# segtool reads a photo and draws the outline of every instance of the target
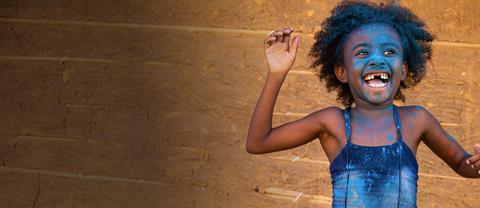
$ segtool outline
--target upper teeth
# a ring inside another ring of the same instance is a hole
[[[388,79],[388,74],[383,72],[379,73],[374,73],[366,75],[365,79],[366,81],[374,79],[375,76],[380,76],[382,80],[383,79]]]

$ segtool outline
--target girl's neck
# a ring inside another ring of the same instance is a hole
[[[385,104],[381,105],[373,105],[369,103],[368,104],[358,103],[356,101],[354,109],[352,109],[353,113],[358,115],[359,116],[364,118],[373,117],[379,118],[391,114],[393,110],[393,102],[389,102]]]

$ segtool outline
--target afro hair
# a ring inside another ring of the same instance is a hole
[[[432,54],[431,43],[434,39],[433,35],[425,29],[425,25],[423,21],[406,8],[393,4],[376,4],[364,2],[352,1],[344,1],[337,6],[331,11],[331,15],[322,24],[322,29],[315,34],[315,39],[309,55],[313,58],[312,68],[321,67],[316,73],[320,80],[325,82],[328,92],[335,90],[337,91],[337,101],[350,108],[354,102],[354,98],[349,88],[347,83],[343,83],[338,80],[335,74],[335,68],[343,65],[343,57],[342,52],[344,43],[347,35],[359,27],[365,24],[376,23],[383,23],[395,29],[398,33],[401,39],[403,51],[403,58],[406,62],[408,67],[408,73],[406,79],[400,83],[400,87],[395,95],[395,99],[405,102],[405,97],[400,90],[414,86],[422,80],[426,73],[426,61],[430,59]]]

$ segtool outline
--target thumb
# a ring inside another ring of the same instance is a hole
[[[297,49],[299,44],[299,40],[298,36],[295,36],[290,44],[289,49],[289,53],[293,53],[293,55],[296,55]]]
[[[474,148],[475,150],[475,154],[480,154],[480,144],[476,143]]]

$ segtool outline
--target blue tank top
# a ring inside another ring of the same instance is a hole
[[[332,207],[408,207],[416,207],[416,200],[418,173],[418,166],[417,161],[413,153],[410,149],[403,141],[401,133],[401,124],[397,107],[393,104],[393,111],[397,135],[397,141],[392,144],[380,146],[365,146],[354,144],[350,142],[351,129],[350,120],[350,110],[348,107],[344,112],[344,117],[346,130],[347,140],[346,144],[338,155],[330,164],[330,169],[333,191],[333,200]]]

